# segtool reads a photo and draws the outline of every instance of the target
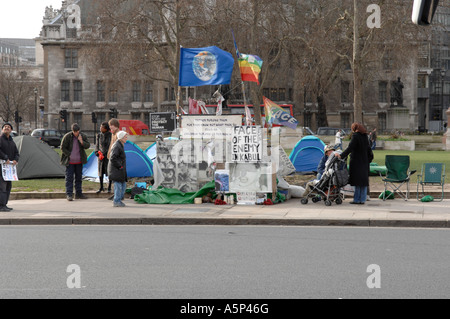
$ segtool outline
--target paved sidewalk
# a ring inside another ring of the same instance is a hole
[[[272,206],[249,206],[233,205],[217,206],[212,204],[190,205],[157,205],[139,204],[129,199],[124,200],[127,206],[123,208],[114,208],[111,201],[107,200],[106,195],[100,197],[93,194],[88,194],[89,200],[76,200],[69,202],[56,194],[39,195],[48,198],[32,199],[11,199],[8,205],[13,211],[0,213],[0,225],[83,225],[87,224],[106,225],[211,225],[256,225],[353,226],[390,227],[427,227],[450,228],[450,199],[425,203],[417,201],[415,197],[407,201],[400,199],[383,201],[378,199],[373,199],[364,205],[352,205],[348,203],[352,200],[347,198],[342,205],[325,206],[323,202],[315,203],[310,202],[306,205],[302,205],[299,199],[292,199],[284,203]],[[21,195],[25,198],[31,198],[30,194]],[[20,198],[16,193],[13,198]]]

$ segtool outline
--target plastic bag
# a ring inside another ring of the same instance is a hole
[[[423,202],[429,202],[434,201],[434,197],[430,196],[432,195],[428,195],[421,198],[422,203]]]

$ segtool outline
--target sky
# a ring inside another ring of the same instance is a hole
[[[61,9],[62,0],[14,0],[10,1],[2,0],[0,6],[0,38],[23,38],[32,39],[38,37],[41,30],[43,17],[47,6],[53,6],[54,9]]]

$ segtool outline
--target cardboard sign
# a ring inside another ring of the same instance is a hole
[[[263,153],[263,139],[262,128],[259,126],[237,126],[233,128],[232,144],[231,161],[241,163],[256,163],[262,161]]]

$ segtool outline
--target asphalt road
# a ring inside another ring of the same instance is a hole
[[[450,289],[450,230],[444,229],[274,227],[169,226],[8,226],[0,228],[0,298],[211,298],[215,299],[318,298],[448,298]]]

